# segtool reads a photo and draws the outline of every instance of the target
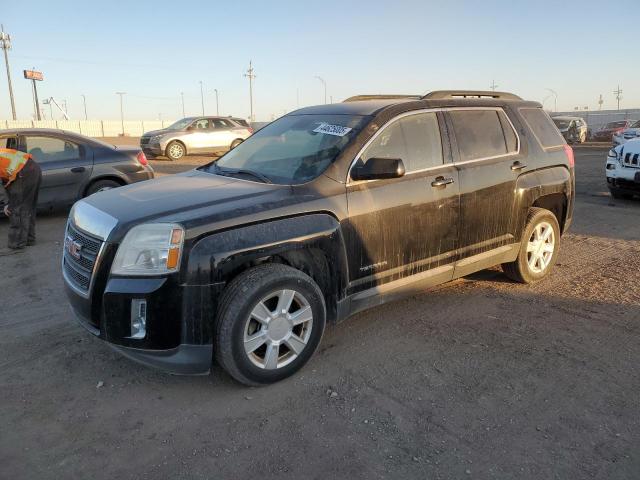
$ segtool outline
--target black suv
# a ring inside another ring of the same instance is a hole
[[[443,90],[423,96],[357,96],[338,104],[303,108],[277,119],[215,162],[189,172],[94,195],[75,204],[68,221],[62,267],[69,300],[83,325],[123,354],[142,363],[177,373],[207,373],[214,357],[237,381],[253,385],[274,382],[291,375],[307,362],[319,344],[327,321],[336,322],[364,309],[499,264],[508,277],[520,282],[536,282],[549,274],[558,254],[561,234],[570,226],[574,201],[574,166],[573,153],[540,105],[507,93]]]

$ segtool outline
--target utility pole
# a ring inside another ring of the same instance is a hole
[[[250,121],[253,122],[255,121],[253,110],[253,98],[252,87],[253,81],[256,77],[255,73],[254,75],[254,70],[252,66],[252,60],[251,62],[250,60],[248,72],[243,75],[249,79],[250,106]]]
[[[623,97],[620,95],[624,92],[623,91],[618,84],[618,86],[617,89],[613,92],[616,96],[617,104],[617,110],[621,109],[620,108],[620,101]]]
[[[216,100],[216,115],[219,116],[219,103],[218,90],[216,89],[214,89]]]
[[[182,111],[183,117],[184,119],[186,116],[185,111],[184,96],[184,92],[181,92]]]
[[[17,119],[13,92],[11,80],[10,70],[7,50],[11,49],[11,40],[10,35],[4,32],[3,25],[0,25],[0,48],[2,48],[4,52],[4,56],[7,74],[7,78],[8,84],[10,101],[12,112],[12,119],[15,120]]]
[[[202,115],[204,116],[205,115],[204,102],[203,83],[202,81],[199,81],[200,84],[201,96]]]
[[[125,92],[115,92],[116,94],[120,96],[120,104],[121,122],[122,132],[122,136],[125,136],[124,122],[123,109],[123,96],[127,93]]]
[[[323,84],[324,90],[324,104],[327,104],[327,88],[325,80],[322,77],[318,76],[314,76]]]
[[[548,91],[554,96],[554,112],[557,112],[557,97],[558,97],[557,93],[553,90],[549,88],[544,89]]]
[[[495,82],[495,80],[492,80],[492,82],[490,86],[491,90],[495,92],[495,91],[498,86]]]
[[[602,108],[603,103],[604,103],[603,99],[602,94],[599,95],[598,106],[599,104],[598,110],[601,110]]]
[[[87,112],[86,101],[86,97],[83,93],[81,96],[83,98],[83,102],[84,110],[85,120],[88,120]]]

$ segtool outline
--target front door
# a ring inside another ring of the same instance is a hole
[[[348,181],[347,188],[349,217],[345,227],[348,245],[350,278],[349,294],[381,286],[432,269],[441,269],[440,281],[445,281],[453,277],[453,263],[457,246],[459,201],[457,171],[449,160],[448,138],[441,134],[442,117],[437,112],[421,112],[402,115],[389,123],[374,136],[356,163],[379,157],[402,159],[407,174],[397,179],[366,181]]]
[[[42,181],[37,204],[41,206],[68,204],[75,202],[82,194],[81,190],[86,184],[92,173],[93,163],[92,155],[85,147],[65,139],[41,135],[28,135],[20,137],[21,149],[31,154],[34,160],[40,165],[42,172]]]

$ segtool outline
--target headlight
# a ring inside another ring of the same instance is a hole
[[[610,149],[607,155],[607,160],[615,161],[616,162],[621,163],[621,159],[619,159],[618,154],[618,152],[614,149]]]
[[[126,235],[118,249],[111,270],[111,274],[122,275],[158,275],[171,273],[178,270],[180,261],[184,237],[184,230],[181,226],[176,224],[151,223],[134,226]]]

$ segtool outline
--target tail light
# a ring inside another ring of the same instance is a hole
[[[575,165],[574,154],[573,150],[571,146],[565,144],[564,147],[565,152],[570,168],[574,168]]]
[[[247,129],[251,135],[252,133],[253,135],[254,131],[252,127],[247,127]]]
[[[147,166],[148,165],[148,161],[145,154],[141,150],[136,157],[137,161],[143,166]]]

